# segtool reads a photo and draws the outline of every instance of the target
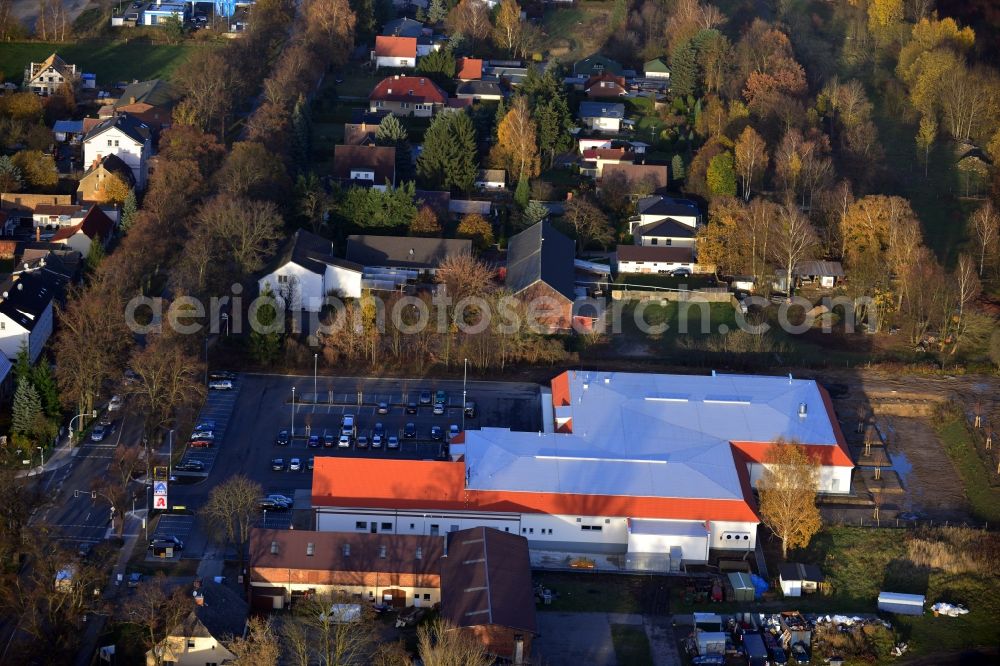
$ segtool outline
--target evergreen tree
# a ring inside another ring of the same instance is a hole
[[[496,108],[495,117],[493,125],[492,138],[492,144],[496,144],[498,140],[497,129],[500,123],[506,115],[508,110],[505,101],[501,99]]]
[[[373,37],[377,32],[375,5],[375,0],[350,0],[349,4],[356,17],[356,22],[355,27],[357,36],[361,39],[365,39]]]
[[[396,148],[395,159],[396,178],[397,184],[413,180],[414,176],[411,145],[408,140],[408,134],[406,129],[394,114],[387,114],[380,123],[376,131],[376,144],[383,146],[392,146]]]
[[[87,272],[93,273],[99,267],[105,256],[105,252],[102,240],[99,236],[91,242],[85,261]]]
[[[456,73],[456,60],[454,55],[449,49],[440,49],[442,50],[432,51],[418,60],[417,71],[425,75],[443,85],[448,85],[454,77]]]
[[[448,13],[448,7],[444,0],[431,0],[429,6],[427,13],[427,17],[430,23],[433,25],[437,24],[444,20]]]
[[[522,216],[522,222],[525,227],[531,226],[547,218],[549,213],[547,207],[536,201],[530,201],[523,211]]]
[[[308,166],[310,157],[311,130],[308,105],[300,94],[293,108],[291,119],[291,157],[298,170],[304,170]]]
[[[462,112],[438,114],[425,134],[423,150],[417,163],[417,174],[424,186],[429,189],[456,189],[467,192],[472,190],[479,167],[477,158],[476,137],[475,129],[469,114]]]
[[[23,176],[20,168],[14,162],[10,156],[2,155],[0,158],[0,191],[5,192],[19,192],[23,185]]]
[[[450,185],[466,193],[473,189],[479,169],[479,163],[477,157],[477,139],[475,129],[470,116],[466,112],[452,113],[453,119],[452,128],[454,139],[454,162],[450,177]]]
[[[676,181],[683,181],[685,177],[685,169],[683,159],[680,154],[675,154],[671,161],[671,176]]]
[[[696,53],[690,42],[690,40],[676,46],[670,56],[670,91],[674,98],[683,98],[694,94],[697,83],[698,70]]]
[[[13,365],[13,375],[15,387],[23,378],[31,382],[32,374],[32,364],[27,344],[26,342],[22,341]]]
[[[37,418],[41,413],[42,407],[38,393],[27,378],[22,378],[18,382],[14,397],[12,409],[12,432],[25,435],[34,432]]]
[[[119,225],[122,232],[127,233],[129,229],[134,222],[137,211],[137,203],[134,191],[130,189],[123,203],[120,214],[120,220]]]
[[[38,393],[44,413],[48,417],[54,419],[58,418],[62,411],[57,383],[51,371],[50,365],[43,358],[31,371],[31,380],[33,385]]]
[[[514,200],[522,210],[525,210],[528,206],[530,198],[530,188],[528,178],[522,173],[517,184],[514,196]]]
[[[712,158],[707,171],[706,180],[710,192],[715,195],[736,196],[736,178],[733,155],[727,151],[719,154]]]
[[[283,333],[279,330],[271,330],[272,326],[277,322],[280,315],[277,302],[268,284],[259,296],[259,305],[256,315],[256,322],[251,322],[251,332],[249,342],[251,354],[255,360],[264,365],[270,365],[278,359],[281,353],[283,344]],[[274,328],[283,328],[275,325]]]

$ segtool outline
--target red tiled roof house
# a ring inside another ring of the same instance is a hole
[[[394,76],[382,80],[372,91],[369,97],[371,111],[386,110],[400,116],[431,117],[446,106],[448,95],[429,78],[413,76]]]

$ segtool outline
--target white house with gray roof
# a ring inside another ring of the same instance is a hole
[[[84,167],[89,168],[99,162],[107,155],[117,155],[132,171],[138,189],[145,189],[148,177],[148,163],[152,153],[152,132],[148,126],[136,118],[127,114],[121,114],[103,121],[90,130],[83,139],[84,153]]]
[[[265,273],[257,282],[261,293],[270,288],[271,293],[282,298],[290,309],[319,312],[327,295],[354,298],[360,297],[363,269],[360,265],[334,256],[331,242],[313,233],[300,229],[288,240],[280,253],[271,263]]]
[[[578,114],[580,122],[587,128],[596,131],[608,133],[619,133],[625,114],[624,104],[618,103],[599,102],[581,102]]]

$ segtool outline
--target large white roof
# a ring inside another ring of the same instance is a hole
[[[782,438],[808,444],[837,446],[836,434],[815,381],[775,377],[734,375],[700,376],[570,371],[567,375],[571,405],[555,407],[557,421],[571,419],[572,433],[525,433],[490,427],[466,432],[467,488],[487,490],[707,499],[743,499],[743,494],[729,442],[770,442]]]

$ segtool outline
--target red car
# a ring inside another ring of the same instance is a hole
[[[210,440],[202,439],[198,439],[190,442],[190,446],[196,448],[208,448],[213,446],[213,442]]]

